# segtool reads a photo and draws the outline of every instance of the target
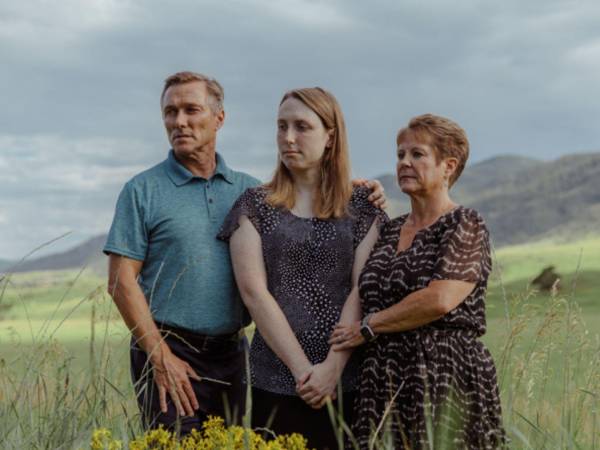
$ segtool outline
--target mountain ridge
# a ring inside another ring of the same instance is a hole
[[[502,155],[467,166],[455,186],[451,190],[451,195],[455,201],[479,211],[486,221],[495,245],[502,246],[557,237],[569,237],[578,234],[598,234],[597,226],[600,222],[600,152],[567,155],[551,161],[543,161],[517,155]],[[105,274],[107,269],[106,256],[101,253],[106,237],[106,233],[94,237],[66,251],[26,261],[14,267],[14,263],[0,260],[0,271],[6,270],[18,272],[67,269],[87,266],[97,272]],[[401,192],[397,185],[395,175],[383,174],[378,178],[384,186],[390,205],[388,213],[392,217],[409,210],[408,197]]]

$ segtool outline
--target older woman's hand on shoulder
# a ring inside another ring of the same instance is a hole
[[[371,202],[373,206],[382,210],[386,209],[388,206],[387,199],[384,188],[380,181],[376,179],[372,180],[369,180],[361,178],[358,178],[351,181],[354,186],[361,186],[365,187],[371,191],[368,198],[369,202]]]

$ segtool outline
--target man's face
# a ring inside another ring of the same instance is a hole
[[[215,149],[217,132],[224,122],[224,114],[222,110],[215,113],[216,106],[215,101],[207,91],[205,82],[195,81],[169,87],[164,94],[161,104],[163,118],[169,141],[177,157],[184,160],[207,153],[211,156]]]

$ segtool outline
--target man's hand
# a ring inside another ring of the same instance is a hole
[[[190,378],[201,382],[201,379],[188,363],[177,357],[169,350],[167,346],[163,343],[161,350],[150,358],[153,367],[154,375],[154,381],[158,387],[160,407],[163,413],[167,413],[167,392],[175,405],[180,416],[193,416],[199,407],[198,402],[191,384]]]
[[[379,180],[354,179],[352,182],[354,186],[363,186],[371,190],[371,194],[369,195],[368,200],[376,207],[383,210],[387,208],[387,199],[385,195],[383,187]]]
[[[328,399],[332,400],[336,398],[336,386],[339,379],[339,374],[335,367],[326,360],[322,363],[314,365],[311,370],[299,379],[296,388],[298,395],[310,406],[315,409],[319,409],[324,406]]]
[[[360,321],[356,321],[349,325],[337,324],[328,342],[332,346],[332,350],[339,351],[347,350],[362,345],[365,341],[365,340],[360,331]]]

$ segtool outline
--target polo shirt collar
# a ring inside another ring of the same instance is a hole
[[[234,181],[233,172],[226,164],[224,160],[220,154],[216,152],[216,159],[217,164],[215,172],[215,176],[217,175],[221,176],[224,180],[230,184],[233,184]]]
[[[194,175],[180,163],[175,158],[173,150],[170,150],[168,156],[166,167],[168,176],[176,186],[181,186],[196,178],[201,178]],[[216,153],[216,168],[213,176],[221,176],[228,184],[233,184],[233,174],[231,169],[226,164],[224,160],[219,153]]]

